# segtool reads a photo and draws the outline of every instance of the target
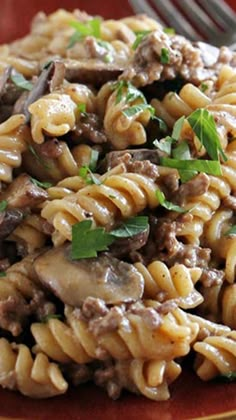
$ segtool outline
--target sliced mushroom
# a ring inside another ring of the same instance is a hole
[[[33,183],[30,177],[26,174],[22,174],[18,176],[0,196],[0,200],[6,200],[8,203],[8,208],[15,208],[22,209],[27,207],[31,208],[35,207],[44,201],[48,198],[48,194],[43,188],[39,187]]]
[[[142,297],[144,286],[144,280],[142,276],[133,265],[121,261],[108,254],[100,254],[97,258],[85,259],[74,261],[70,257],[71,247],[67,245],[62,247],[51,250],[41,255],[35,260],[34,265],[35,270],[39,279],[44,285],[50,289],[66,304],[74,306],[80,306],[88,296],[102,299],[108,304],[118,304],[122,302],[130,302],[138,300]]]
[[[69,59],[64,61],[66,68],[66,72],[65,76],[68,81],[87,84],[91,84],[98,87],[111,80],[115,80],[121,74],[124,69],[122,66],[115,64],[111,64],[105,63],[97,59],[89,59],[85,61],[81,61]]]

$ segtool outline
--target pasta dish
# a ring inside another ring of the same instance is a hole
[[[232,380],[236,374],[236,126],[236,54],[226,47],[217,48],[202,42],[192,42],[144,15],[131,16],[120,20],[102,20],[75,9],[73,13],[60,9],[47,17],[42,11],[33,20],[30,33],[23,38],[0,47],[0,240],[0,385],[33,398],[47,398],[65,393],[69,387],[91,381],[105,388],[110,398],[117,399],[123,388],[156,401],[167,400],[170,395],[169,386],[189,364],[203,381],[219,378]]]

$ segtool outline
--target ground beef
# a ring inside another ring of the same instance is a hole
[[[1,241],[9,236],[22,221],[23,220],[25,216],[25,212],[23,210],[15,208],[16,209],[8,209],[5,211],[0,213],[0,241]]]
[[[160,29],[147,35],[140,44],[136,50],[130,66],[128,66],[120,77],[130,81],[137,86],[144,86],[152,83],[158,80],[168,80],[173,79],[179,76],[188,82],[198,85],[204,80],[212,79],[218,72],[223,63],[226,64],[236,65],[235,60],[236,54],[232,52],[226,47],[220,49],[204,43],[192,43],[181,35],[173,35],[169,36]],[[163,63],[162,56],[163,48],[167,52],[168,58],[167,63]]]
[[[30,313],[30,308],[26,301],[20,296],[10,296],[6,299],[0,301],[0,327],[5,330],[10,332],[14,336],[19,335],[22,331],[22,329],[25,324],[28,317]]]
[[[40,155],[47,158],[54,159],[58,158],[62,153],[63,152],[61,143],[55,138],[50,140],[49,140],[40,145],[39,144]]]
[[[100,168],[101,172],[105,172],[111,169],[116,166],[122,162],[126,164],[133,163],[134,161],[147,162],[147,161],[151,164],[157,165],[160,164],[160,159],[163,155],[163,153],[157,149],[127,149],[120,151],[114,151],[107,153],[105,159],[104,159]]]
[[[207,269],[203,269],[202,274],[200,280],[204,287],[209,288],[207,287],[212,287],[217,285],[222,284],[224,277],[224,271],[216,269],[211,269],[205,268]]]
[[[200,173],[197,175],[192,179],[185,183],[181,185],[173,196],[173,200],[180,205],[184,204],[186,199],[190,197],[198,196],[203,194],[207,192],[210,183],[209,178],[205,173]]]
[[[92,366],[84,364],[68,364],[61,369],[65,372],[65,376],[72,385],[77,386],[83,383],[87,382],[93,378],[93,370]]]
[[[90,321],[89,326],[89,331],[91,331],[93,335],[97,336],[116,330],[124,319],[124,315],[122,309],[116,306],[112,308],[111,308],[107,314],[103,317],[100,317],[96,319]]]
[[[76,128],[72,134],[72,139],[76,139],[80,137],[84,138],[85,140],[89,140],[93,143],[97,144],[101,144],[107,142],[107,138],[103,129],[101,120],[100,119],[98,115],[93,113],[85,113],[87,114],[82,114],[80,119],[78,123],[76,124]]]
[[[87,297],[89,298],[86,298],[82,306],[82,315],[87,319],[93,318],[99,316],[103,316],[107,314],[108,313],[108,309],[104,301],[101,299],[96,298],[92,297]]]

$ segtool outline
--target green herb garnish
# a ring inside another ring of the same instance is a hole
[[[2,200],[0,203],[0,212],[1,212],[5,211],[8,205],[8,204],[7,200]]]
[[[131,117],[135,115],[145,111],[148,110],[150,113],[152,117],[154,117],[155,111],[154,107],[146,103],[142,103],[144,104],[140,104],[132,106],[122,111],[123,114],[127,117]]]
[[[111,245],[114,240],[114,238],[101,227],[95,229],[91,229],[92,225],[92,220],[85,220],[72,226],[72,259],[76,259],[89,258],[96,257],[98,251],[104,251],[108,250],[108,246]]]
[[[182,170],[187,170],[200,172],[204,172],[211,175],[219,176],[222,174],[221,169],[220,162],[218,161],[202,160],[184,160],[174,159],[166,157],[163,157],[159,160],[161,161],[161,165]]]
[[[88,184],[90,184],[101,185],[102,183],[93,173],[89,167],[90,166],[83,165],[79,170],[79,176],[83,178],[86,182]]]
[[[190,160],[191,158],[190,150],[187,141],[181,141],[177,146],[177,147],[172,150],[172,154],[173,158],[181,160]]]
[[[6,277],[7,273],[5,271],[1,271],[0,273],[0,277]]]
[[[41,188],[42,188],[46,189],[52,187],[53,184],[49,182],[42,182],[32,177],[30,179],[33,184]]]
[[[163,32],[167,34],[175,34],[176,33],[174,28],[170,27],[165,27],[164,29],[163,27]]]
[[[129,82],[122,80],[115,83],[114,84],[112,89],[117,91],[116,92],[116,104],[120,103],[123,97],[123,89],[126,89],[126,93],[125,100],[126,103],[129,103],[138,99],[142,99],[143,102],[146,102],[146,99],[142,92],[140,91],[134,86]]]
[[[236,225],[233,226],[228,230],[225,232],[224,236],[235,235],[236,233]]]
[[[36,151],[32,145],[29,145],[28,148],[29,150],[38,162],[40,164],[46,169],[51,169],[51,166],[47,163],[45,161]]]
[[[22,89],[26,90],[31,91],[33,87],[33,84],[27,80],[25,78],[22,74],[15,72],[11,74],[11,79],[14,84]]]
[[[89,166],[89,168],[92,172],[96,172],[95,171],[97,167],[97,164],[99,156],[99,152],[97,150],[93,149],[91,151]]]
[[[213,116],[210,114],[208,110],[200,108],[193,112],[187,119],[194,132],[202,144],[205,148],[208,154],[212,160],[218,160],[220,155],[225,162],[227,160],[227,156],[224,153],[220,141]]]
[[[59,320],[63,318],[61,314],[49,314],[42,318],[41,322],[43,323],[47,323],[50,319],[59,319]]]
[[[153,31],[147,30],[142,30],[144,31],[139,31],[135,32],[136,36],[136,38],[132,46],[132,49],[134,50],[138,49],[137,48],[143,40],[148,34],[152,32]]]
[[[78,110],[82,113],[86,113],[86,104],[84,103],[79,103],[77,106]]]
[[[126,238],[134,236],[144,231],[148,228],[148,217],[144,216],[136,216],[138,217],[133,217],[129,219],[122,223],[122,225],[116,229],[110,232],[111,235],[116,237],[119,238]]]
[[[164,193],[160,190],[158,190],[160,189],[156,190],[156,196],[159,202],[159,204],[168,210],[173,211],[180,213],[184,213],[187,211],[181,207],[170,202],[166,200]]]
[[[166,138],[159,141],[160,140],[155,140],[153,143],[153,145],[163,152],[169,155],[171,155],[171,152],[172,144],[175,140],[172,137],[168,136]]]
[[[200,88],[200,89],[203,93],[208,89],[208,85],[204,83],[201,83]]]
[[[76,42],[80,41],[84,38],[88,36],[93,36],[96,38],[100,38],[101,36],[101,20],[98,18],[94,18],[84,23],[77,21],[72,21],[69,23],[71,27],[73,27],[75,30],[74,34],[71,37],[68,44],[67,48],[70,48],[74,46]]]
[[[216,377],[214,378],[217,380],[221,382],[232,382],[236,380],[236,372],[227,372],[229,373],[220,374]]]
[[[173,127],[173,128],[172,132],[171,137],[176,140],[179,140],[181,133],[185,118],[185,116],[183,116],[179,118],[175,123]]]
[[[131,217],[133,218],[128,219],[121,224],[121,226],[108,233],[103,227],[92,229],[92,220],[85,220],[76,224],[72,225],[72,259],[92,258],[97,256],[97,252],[102,251],[106,251],[111,244],[118,238],[126,238],[131,237],[140,233],[148,228],[148,218],[144,216]]]
[[[161,50],[160,62],[163,64],[168,64],[170,62],[169,51],[168,49],[163,47]]]

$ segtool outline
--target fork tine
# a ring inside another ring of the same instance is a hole
[[[140,14],[140,13],[143,14],[144,13],[156,20],[161,24],[161,25],[166,26],[165,24],[158,15],[152,7],[148,4],[146,0],[129,0],[130,5],[134,11],[135,13]]]
[[[231,28],[236,26],[236,14],[224,0],[219,1],[217,0],[198,0],[201,5],[206,9],[210,17],[212,17],[221,27],[227,31],[230,27]]]
[[[190,39],[194,40],[198,39],[202,39],[202,38],[195,30],[186,19],[180,12],[173,3],[169,0],[153,0],[153,3],[157,6],[157,10],[160,10],[162,15],[168,24],[176,29],[177,32],[185,36]]]
[[[206,12],[197,4],[195,0],[178,0],[179,5],[181,6],[186,13],[186,16],[192,21],[199,32],[203,34],[207,38],[214,37],[214,36],[219,30],[218,26],[211,20]]]

